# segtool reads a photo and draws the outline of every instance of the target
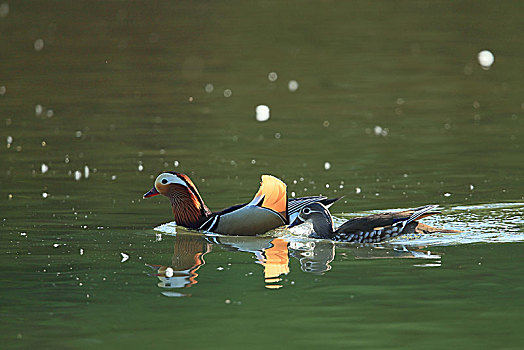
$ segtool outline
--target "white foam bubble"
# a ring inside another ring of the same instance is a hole
[[[483,50],[478,53],[478,61],[480,65],[481,65],[483,69],[489,69],[494,62],[495,56],[494,58],[494,54],[491,51],[487,50]]]
[[[330,162],[327,162],[327,160],[324,164],[324,168],[325,170],[329,170],[331,167],[331,166]]]
[[[263,122],[269,120],[270,116],[270,108],[266,105],[258,105],[256,108],[256,120],[260,122]]]
[[[35,106],[35,114],[36,116],[40,116],[42,114],[43,110],[43,106],[39,104],[38,104],[36,105]]]
[[[77,171],[74,172],[74,178],[77,182],[78,181],[80,180],[82,176],[81,172],[77,170]]]
[[[378,136],[387,136],[389,131],[388,129],[382,127],[377,125],[378,126],[375,126],[373,130],[375,135]]]
[[[34,48],[36,52],[41,51],[44,47],[44,40],[42,39],[36,39],[34,43]]]
[[[9,4],[7,2],[3,2],[5,3],[0,4],[0,17],[3,18],[7,17],[7,16],[9,13]]]
[[[288,87],[289,91],[294,92],[299,88],[299,85],[297,81],[296,80],[292,80],[288,82]]]
[[[167,268],[166,268],[165,272],[165,276],[169,278],[173,277],[174,273],[174,272],[173,268],[169,267]]]

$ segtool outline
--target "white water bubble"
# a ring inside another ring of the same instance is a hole
[[[165,276],[169,278],[173,277],[174,273],[174,272],[173,268],[169,267],[167,268],[166,268],[165,272]]]
[[[328,184],[326,184],[325,187],[327,189],[331,186]]]
[[[49,118],[53,117],[54,113],[55,112],[51,109],[49,109],[48,111],[47,109],[46,116]]]
[[[79,254],[82,255],[84,254],[84,249],[80,248],[79,250]]]
[[[39,104],[38,104],[36,105],[35,106],[35,114],[36,116],[40,116],[42,114],[43,110],[43,106]]]
[[[293,190],[291,193],[291,197],[295,197],[296,195],[296,194]]]
[[[5,3],[0,4],[0,18],[4,18],[8,16],[9,12],[9,4],[7,2],[3,2]]]
[[[474,188],[475,188],[473,184],[470,184],[469,186],[470,190],[474,190]]]
[[[329,170],[331,167],[331,166],[330,162],[327,162],[327,160],[324,164],[324,168],[325,170]]]
[[[299,85],[297,81],[296,80],[292,80],[288,82],[288,87],[289,91],[294,92],[299,88]]]
[[[1,96],[5,95],[6,91],[6,87],[4,86],[0,86],[0,94]]]
[[[225,89],[223,93],[224,97],[228,98],[232,96],[232,90],[230,89]]]
[[[13,141],[13,137],[11,136],[7,136],[6,140],[7,144],[7,145],[11,145]]]
[[[82,135],[82,131],[79,130],[75,132],[75,137],[80,138]]]
[[[272,82],[275,82],[278,78],[278,74],[275,72],[270,72],[268,75],[268,80]]]
[[[144,168],[142,164],[139,164],[138,167],[138,171],[141,172],[142,172]]]
[[[269,120],[270,116],[270,108],[266,105],[258,105],[256,108],[256,120],[260,122],[263,122]]]
[[[360,187],[356,187],[355,189],[355,193],[358,194],[362,193],[361,192],[361,188]]]
[[[80,180],[82,176],[81,172],[77,170],[77,171],[74,172],[74,178],[77,182],[78,181]]]
[[[490,68],[493,63],[495,58],[493,53],[491,51],[487,50],[483,50],[478,53],[478,61],[482,68],[486,70]]]
[[[451,193],[447,192],[443,194],[445,197],[450,197],[451,195]]]
[[[212,93],[214,89],[214,88],[213,84],[209,83],[205,85],[205,92],[208,93]]]
[[[111,181],[112,179],[113,181],[117,179],[117,176],[116,175],[112,175],[111,177]]]
[[[90,174],[90,170],[88,166],[86,164],[84,167],[84,177],[87,179],[88,178]]]
[[[378,126],[375,126],[373,130],[375,135],[378,136],[387,136],[389,131],[388,129],[382,127],[377,125]]]
[[[38,52],[42,50],[44,47],[44,40],[42,39],[36,39],[34,43],[34,50]]]
[[[54,249],[55,248],[57,248],[61,245],[57,243],[53,244]]]
[[[125,253],[121,252],[120,254],[122,258],[121,260],[121,264],[122,263],[128,260],[129,259],[129,255]]]
[[[46,192],[43,192],[42,194],[42,198],[44,198],[44,199],[48,197],[50,195]]]
[[[180,162],[175,160],[174,162],[174,166],[177,167],[178,167],[180,163],[178,163]]]

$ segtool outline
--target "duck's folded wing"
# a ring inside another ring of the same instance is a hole
[[[439,214],[440,212],[431,210],[437,209],[439,205],[429,205],[409,210],[397,212],[376,214],[368,216],[351,219],[337,229],[338,232],[355,232],[359,231],[368,232],[378,228],[392,226],[397,226],[401,230],[409,223],[430,215]]]
[[[286,185],[280,180],[270,175],[263,175],[261,184],[258,191],[251,202],[243,205],[237,205],[214,214],[204,223],[198,228],[202,230],[229,235],[258,235],[288,223],[287,216],[287,202]]]

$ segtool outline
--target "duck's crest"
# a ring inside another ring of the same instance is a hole
[[[279,214],[283,219],[285,223],[288,223],[287,206],[287,194],[286,189],[287,187],[285,183],[279,179],[271,175],[262,175],[262,180],[258,191],[253,199],[249,204],[258,206],[269,209]]]

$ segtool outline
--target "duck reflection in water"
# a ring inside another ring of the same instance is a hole
[[[157,286],[170,290],[161,293],[167,296],[189,296],[190,294],[177,292],[173,289],[188,288],[198,283],[197,279],[198,275],[197,270],[205,264],[204,255],[210,252],[213,245],[218,245],[223,249],[240,252],[247,252],[254,255],[257,263],[263,267],[265,287],[269,289],[278,289],[284,287],[281,283],[284,275],[290,273],[290,257],[299,260],[301,270],[308,273],[321,274],[328,271],[333,267],[329,264],[335,259],[335,242],[328,240],[312,240],[308,238],[294,237],[264,237],[187,234],[177,233],[174,243],[174,253],[171,266],[157,265],[147,265],[155,270],[155,276],[161,279]],[[389,246],[342,244],[338,243],[341,257],[347,257],[349,251],[354,259],[414,258],[419,259],[433,259],[431,264],[414,265],[423,267],[440,266],[440,256],[423,250],[409,250],[404,247],[396,246]]]
[[[289,242],[283,238],[265,237],[253,237],[231,236],[206,236],[206,239],[213,244],[219,245],[230,251],[236,251],[252,253],[257,258],[256,263],[260,264],[264,269],[264,274],[265,286],[270,289],[277,289],[281,288],[282,275],[286,275],[290,272],[289,263]]]
[[[175,289],[188,288],[198,283],[197,279],[198,275],[197,271],[201,266],[205,264],[204,255],[211,251],[211,245],[206,241],[204,236],[193,234],[176,235],[174,243],[174,251],[171,264],[170,266],[162,265],[146,265],[155,270],[154,274],[160,281],[158,284],[159,287],[167,289]],[[168,296],[189,296],[190,294],[181,293],[173,291],[165,291],[161,294]]]

